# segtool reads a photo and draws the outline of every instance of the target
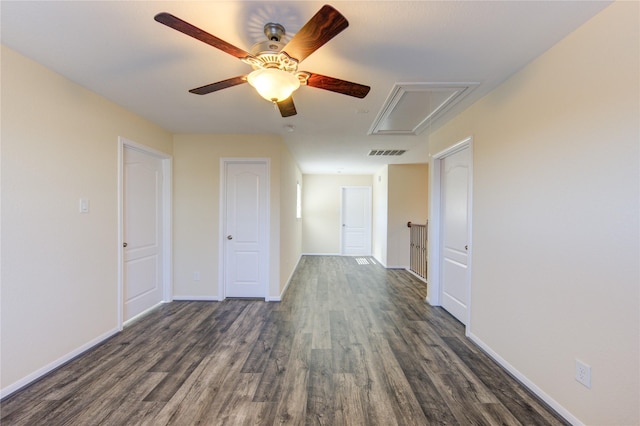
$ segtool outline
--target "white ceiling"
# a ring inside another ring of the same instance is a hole
[[[250,72],[250,67],[232,56],[153,21],[155,14],[164,10],[244,50],[264,38],[263,27],[266,22],[280,22],[291,36],[325,3],[312,1],[280,2],[204,1],[1,1],[1,43],[174,133],[281,134],[304,173],[374,174],[383,164],[427,162],[428,134],[509,77],[608,5],[608,2],[582,1],[334,1],[330,3],[349,20],[349,27],[301,63],[300,69],[372,86],[368,97],[360,99],[309,87],[301,87],[294,95],[298,115],[285,119],[246,84],[202,96],[187,93],[189,89]],[[396,83],[479,83],[473,91],[419,135],[368,135],[369,129]],[[370,149],[406,149],[408,153],[397,157],[367,157]]]

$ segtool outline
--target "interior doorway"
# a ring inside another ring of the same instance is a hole
[[[428,303],[442,306],[465,325],[469,325],[471,302],[471,273],[472,173],[472,139],[468,138],[433,156],[431,160],[432,203],[431,218],[430,262],[432,266],[429,271],[428,281],[430,285],[427,298]]]
[[[267,159],[222,159],[222,180],[221,206],[222,214],[222,260],[221,264],[223,288],[220,288],[222,297],[257,298],[267,298],[269,277],[269,164]]]
[[[356,255],[371,256],[372,199],[371,194],[371,187],[365,186],[350,186],[341,188],[341,255]]]
[[[119,231],[119,327],[160,303],[171,301],[171,192],[170,188],[171,176],[171,157],[167,155],[140,144],[121,138],[119,138],[119,198],[120,204]]]

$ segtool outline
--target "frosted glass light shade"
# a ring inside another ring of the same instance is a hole
[[[280,102],[288,98],[293,92],[299,88],[300,82],[296,76],[288,72],[277,69],[259,69],[252,72],[247,76],[247,80],[257,91],[264,99],[273,102]]]

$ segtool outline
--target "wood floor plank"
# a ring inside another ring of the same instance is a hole
[[[461,342],[459,338],[446,338],[447,343],[452,349],[476,376],[490,388],[492,389],[497,400],[512,413],[518,418],[527,418],[530,425],[544,425],[555,420],[556,416],[552,415],[544,405],[536,399],[526,390],[516,382],[510,379],[509,375],[501,369],[491,360],[469,351]]]
[[[261,380],[254,396],[254,402],[277,402],[281,391],[283,379],[285,374],[290,354],[293,341],[293,333],[288,322],[283,322],[280,329],[275,338],[269,357],[263,370]]]
[[[238,310],[239,306],[230,304],[223,304],[220,308],[206,315],[204,311],[200,313],[196,312],[189,316],[189,321],[178,326],[171,324],[172,333],[164,335],[163,342],[159,342],[162,346],[158,348],[162,353],[162,357],[150,369],[150,371],[167,372],[174,370],[177,366],[186,362],[190,364],[189,359],[189,354],[199,349],[203,345],[210,345],[216,334],[221,335],[225,324],[220,319],[227,316],[229,311],[233,309]],[[204,335],[209,338],[205,341],[197,337]],[[184,336],[183,338],[177,338],[178,334]]]
[[[34,401],[29,404],[29,409],[27,410],[22,407],[15,404],[11,411],[5,411],[4,406],[0,412],[2,416],[0,424],[7,425],[26,425],[38,425],[45,424],[43,418],[49,413],[55,409],[58,405],[57,401],[39,399]]]
[[[282,302],[276,303],[253,300],[229,299],[222,302],[174,302],[161,305],[113,337],[27,387],[0,401],[0,421],[3,426],[168,425],[404,425],[561,425],[567,423],[510,376],[464,335],[464,326],[444,310],[425,304],[426,285],[407,271],[385,269],[375,262],[359,263],[353,258],[336,256],[302,256]]]
[[[415,394],[412,390],[410,385],[389,345],[387,338],[383,335],[374,333],[371,337],[374,358],[378,357],[377,361],[381,367],[378,369],[380,376],[384,383],[385,393],[391,397],[392,407],[396,418],[400,424],[426,424],[427,420],[417,399]]]
[[[221,424],[239,425],[244,424],[260,424],[261,419],[257,417],[258,412],[256,412],[253,397],[260,381],[260,374],[256,373],[241,373],[236,376],[239,380],[235,383],[222,387],[223,393],[220,394],[220,403],[218,413],[214,415],[213,419]],[[235,381],[236,377],[228,376],[228,383]]]
[[[326,299],[316,301],[320,309],[314,309],[312,337],[312,349],[332,349],[331,340],[330,317]]]
[[[82,377],[72,385],[67,387],[65,395],[57,400],[57,406],[42,418],[43,424],[53,424],[59,421],[64,424],[69,423],[83,424],[81,419],[92,413],[92,417],[98,418],[104,415],[103,411],[113,408],[112,404],[105,409],[101,401],[114,399],[116,395],[125,395],[138,385],[140,378],[134,374],[139,371],[146,371],[157,359],[155,354],[143,353],[130,356],[129,362],[121,362],[111,365],[109,370],[102,374],[101,380],[89,380]]]
[[[435,384],[442,385],[440,378],[443,371],[454,377],[454,382],[459,386],[463,386],[462,391],[457,393],[448,393],[459,399],[461,394],[469,403],[494,403],[499,401],[491,390],[457,357],[455,352],[438,336],[432,336],[427,340],[428,334],[419,334],[413,326],[413,322],[404,322],[396,328],[398,333],[405,339],[406,345],[399,348],[409,348],[412,362],[419,361],[424,354],[429,354],[428,362],[424,364],[425,370],[431,372]],[[391,340],[389,344],[393,345],[395,341]],[[425,344],[428,340],[431,344]],[[434,363],[437,367],[433,368]]]
[[[427,424],[453,424],[458,423],[448,407],[445,399],[438,388],[433,382],[430,375],[422,368],[416,364],[414,358],[404,351],[396,350],[394,354],[400,365],[409,384],[419,403],[426,418]]]
[[[345,315],[343,311],[333,310],[329,312],[331,341],[332,361],[333,371],[339,373],[348,373],[353,372],[353,362],[354,364],[352,349],[349,332],[349,328],[347,325]]]
[[[183,386],[185,382],[193,373],[200,363],[202,361],[195,361],[186,363],[175,371],[164,373],[164,377],[142,400],[146,402],[168,402],[175,394],[179,388]]]
[[[216,396],[206,404],[197,418],[196,423],[204,425],[214,423],[219,421],[224,423],[225,419],[238,417],[243,418],[244,416],[240,411],[244,403],[251,400],[259,382],[260,374],[244,374],[240,372],[247,355],[246,351],[238,352],[236,351],[224,370],[214,381],[209,382],[208,386],[216,390]],[[180,419],[180,424],[189,424],[184,419]]]
[[[338,373],[333,375],[333,379],[335,394],[334,411],[329,415],[333,414],[334,423],[336,426],[353,425],[366,425],[373,424],[364,408],[364,404],[362,400],[363,388],[357,384],[354,374],[348,373]]]
[[[334,396],[335,392],[333,383],[332,352],[330,349],[315,349],[311,348],[311,353],[309,371],[309,377],[307,393],[308,395],[307,399],[306,416],[305,424],[310,425],[334,425]]]
[[[307,399],[308,395],[307,393],[309,377],[309,369],[311,354],[311,334],[305,333],[296,335],[292,344],[289,362],[290,368],[287,368],[282,381],[282,390],[279,396],[278,405],[276,412],[276,421],[280,424],[300,425],[304,423],[306,415]]]
[[[242,368],[242,373],[256,373],[263,372],[270,357],[274,342],[275,342],[278,335],[279,326],[273,318],[269,318],[264,323],[259,336]]]
[[[499,403],[492,403],[488,404],[483,404],[481,411],[486,420],[487,424],[492,425],[520,425],[522,424],[506,407]]]
[[[374,355],[374,351],[369,344],[359,346],[357,351],[353,351],[356,357],[355,379],[360,388],[360,399],[362,400],[363,408],[368,418],[368,424],[379,425],[396,425],[400,424],[395,416],[394,409],[394,396],[388,393],[389,389],[384,378],[384,372],[379,362],[379,358]]]
[[[207,356],[199,365],[162,409],[150,423],[159,425],[174,424],[196,424],[216,398],[219,390],[219,385],[223,378],[226,371],[234,361],[235,352],[232,348],[224,346],[218,349],[215,356]]]
[[[154,418],[164,405],[159,402],[147,402],[135,400],[128,400],[120,403],[118,410],[110,410],[108,416],[104,418],[100,424],[105,426],[130,425],[140,425],[149,424],[148,419]],[[89,412],[88,418],[92,420],[85,423],[76,423],[78,424],[91,425],[95,424]]]

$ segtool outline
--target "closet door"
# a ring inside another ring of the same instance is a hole
[[[441,251],[442,255],[441,266],[441,296],[442,306],[464,324],[467,325],[470,284],[468,270],[468,237],[469,233],[468,222],[469,179],[470,175],[469,149],[465,148],[441,159]]]

